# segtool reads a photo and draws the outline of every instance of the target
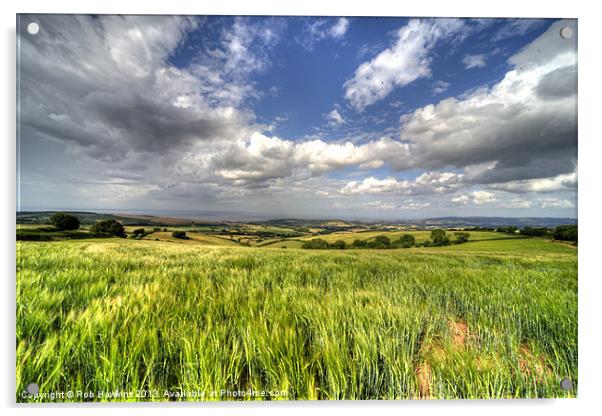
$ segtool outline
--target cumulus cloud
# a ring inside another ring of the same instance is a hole
[[[470,195],[460,195],[452,198],[451,202],[457,205],[467,205],[471,203],[478,205],[495,202],[496,198],[495,194],[491,192],[480,190],[472,192]]]
[[[469,203],[470,202],[470,198],[466,195],[461,195],[451,199],[452,202],[459,205],[465,205]]]
[[[485,67],[486,65],[486,56],[483,54],[474,55],[466,54],[462,60],[462,62],[464,65],[466,69],[478,68]]]
[[[575,26],[573,21],[560,22],[507,61],[512,67],[500,82],[420,108],[401,117],[400,124],[379,133],[364,133],[335,140],[322,132],[302,138],[273,136],[274,125],[286,119],[275,118],[270,127],[258,123],[250,105],[263,97],[252,79],[274,65],[271,53],[282,38],[283,25],[277,20],[235,18],[215,32],[215,39],[200,44],[191,63],[175,66],[171,61],[181,48],[191,48],[189,36],[206,23],[202,20],[179,17],[91,16],[35,16],[45,36],[20,36],[20,108],[23,154],[39,154],[40,136],[47,143],[60,144],[79,168],[69,171],[69,184],[86,190],[72,192],[75,201],[80,195],[92,201],[112,202],[144,197],[162,204],[174,200],[215,201],[216,205],[256,198],[258,208],[268,195],[297,195],[331,201],[378,196],[376,201],[363,202],[355,207],[382,210],[431,208],[431,202],[408,199],[408,195],[437,196],[446,203],[525,208],[565,209],[575,207],[569,195],[576,190],[576,39],[563,40],[558,37],[559,26]],[[433,45],[458,37],[462,22],[452,19],[412,20],[397,32],[395,44],[363,64],[345,84],[345,97],[358,112],[387,96],[393,90],[430,75]],[[345,18],[313,20],[315,38],[342,41],[350,23]],[[340,132],[354,127],[354,120],[336,106],[323,117]],[[441,94],[450,86],[446,81],[431,82],[432,93]],[[408,170],[419,173],[414,180],[397,179],[396,173]],[[370,170],[381,169],[391,175],[381,180]],[[26,171],[24,181],[42,177]],[[389,104],[396,109],[404,104],[397,100]],[[101,172],[102,179],[91,180]]]
[[[46,15],[35,17],[44,31],[44,36],[21,36],[20,41],[20,100],[22,127],[69,145],[72,152],[113,162],[130,160],[140,154],[166,154],[190,149],[197,141],[229,140],[247,135],[255,129],[252,113],[237,107],[245,97],[253,92],[245,78],[250,72],[263,69],[263,61],[250,52],[247,38],[264,39],[265,45],[273,43],[275,38],[259,28],[246,29],[243,20],[236,20],[230,31],[223,32],[219,50],[213,50],[213,66],[200,62],[184,70],[168,64],[169,55],[183,42],[185,34],[201,24],[198,20],[181,17],[139,16],[83,16]]]
[[[243,140],[229,144],[227,148],[219,150],[212,158],[212,169],[219,177],[233,181],[237,184],[247,184],[251,182],[262,182],[268,180],[292,175],[295,170],[304,171],[312,175],[318,175],[330,171],[347,167],[373,168],[386,163],[393,165],[406,158],[407,148],[403,143],[385,137],[358,145],[348,142],[342,144],[330,143],[320,140],[313,140],[296,143],[292,141],[268,136],[256,132],[251,135],[249,140]]]
[[[545,33],[521,51],[508,60],[513,67],[500,82],[490,87],[482,87],[463,97],[451,97],[434,104],[428,105],[402,117],[401,138],[409,143],[409,150],[413,165],[434,169],[452,166],[463,168],[479,165],[489,166],[471,175],[470,180],[474,183],[487,184],[552,177],[573,172],[576,164],[577,128],[576,99],[576,89],[556,88],[553,93],[545,86],[549,77],[555,77],[559,69],[569,72],[576,70],[577,62],[575,40],[563,40],[558,35],[561,26],[572,26],[576,34],[575,21],[560,21],[551,25]],[[547,92],[542,95],[542,88]]]
[[[451,192],[462,186],[463,176],[459,174],[447,172],[425,172],[419,176],[413,181],[401,180],[391,177],[384,179],[379,179],[371,176],[360,181],[349,181],[340,191],[341,194],[349,195],[393,193],[398,194],[424,194],[437,193],[441,194]]]
[[[293,167],[294,146],[292,142],[285,141],[275,137],[268,137],[254,132],[249,141],[230,145],[226,150],[214,156],[212,160],[212,168],[217,176],[232,181],[237,185],[244,185],[261,182],[267,180],[291,175]]]
[[[312,171],[317,173],[345,167],[365,165],[368,169],[375,167],[374,163],[386,163],[392,166],[396,166],[407,158],[407,145],[398,141],[393,140],[387,137],[357,145],[350,142],[345,142],[344,144],[328,143],[321,140],[315,140],[303,142],[296,145],[296,160],[304,165]]]
[[[407,191],[410,187],[410,181],[399,181],[395,178],[379,179],[372,177],[368,177],[361,181],[350,181],[339,191],[343,194],[350,195],[386,193],[396,191]]]
[[[380,53],[370,61],[362,63],[357,69],[353,77],[344,83],[345,97],[354,109],[361,112],[368,106],[386,97],[396,88],[402,87],[420,78],[429,77],[431,73],[431,58],[429,54],[432,49],[439,41],[457,33],[463,26],[462,21],[457,19],[444,19],[422,20],[412,19],[397,32],[397,39],[394,45]]]
[[[496,199],[494,194],[490,192],[486,191],[476,191],[472,193],[473,200],[474,203],[479,205],[487,203],[494,202]]]
[[[574,204],[570,200],[564,199],[551,198],[548,198],[540,200],[540,204],[541,208],[548,209],[567,209],[574,208]]]

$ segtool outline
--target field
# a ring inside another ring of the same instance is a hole
[[[543,239],[523,239],[492,233],[471,233],[471,242],[453,246],[388,250],[306,250],[293,248],[293,239],[261,247],[244,247],[220,236],[189,233],[191,240],[172,239],[170,232],[160,231],[139,240],[112,238],[47,242],[17,241],[17,401],[50,401],[44,398],[23,399],[20,394],[31,381],[39,384],[40,392],[89,390],[97,395],[86,400],[107,400],[96,392],[121,391],[131,393],[111,400],[358,399],[558,397],[575,397],[577,389],[577,248]],[[564,392],[558,382],[568,377],[576,388]],[[371,237],[368,233],[346,233],[344,238]],[[262,392],[266,395],[234,396],[239,392]],[[201,391],[204,397],[181,396],[190,391]],[[340,238],[334,233],[319,238]]]

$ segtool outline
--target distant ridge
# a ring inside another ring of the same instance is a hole
[[[482,217],[478,216],[470,217],[461,217],[449,216],[447,217],[441,217],[421,219],[397,220],[390,220],[386,221],[380,220],[353,220],[331,219],[317,219],[307,220],[296,218],[290,218],[272,219],[264,222],[269,224],[291,226],[300,226],[304,224],[311,224],[320,225],[328,222],[333,223],[338,222],[349,227],[355,224],[389,224],[412,225],[423,227],[436,227],[436,226],[449,228],[458,227],[492,227],[505,226],[528,227],[555,227],[561,225],[570,225],[577,224],[577,219],[573,218],[543,217]]]
[[[485,217],[481,216],[465,217],[452,216],[420,219],[394,220],[349,220],[333,218],[314,219],[292,218],[277,218],[266,220],[259,220],[251,221],[237,220],[225,221],[195,218],[177,218],[165,215],[114,213],[98,213],[91,211],[63,211],[78,217],[82,224],[93,224],[97,221],[105,219],[116,219],[126,225],[223,225],[249,222],[259,224],[279,225],[288,227],[321,226],[343,229],[357,226],[373,224],[407,225],[428,228],[439,227],[443,228],[466,227],[480,227],[493,228],[501,226],[530,227],[555,227],[561,225],[570,225],[577,224],[577,219],[573,218],[541,217]],[[47,224],[50,217],[55,211],[17,211],[17,223],[26,224]]]
[[[537,217],[439,217],[409,221],[414,224],[428,226],[441,226],[450,227],[463,226],[486,227],[508,226],[525,227],[555,227],[561,225],[570,225],[577,224],[577,219],[573,218]]]

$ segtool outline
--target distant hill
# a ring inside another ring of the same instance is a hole
[[[555,227],[561,225],[570,225],[577,224],[577,220],[573,218],[536,217],[445,217],[444,217],[433,218],[409,221],[412,224],[425,226],[458,227],[490,227],[505,226],[528,227]]]
[[[561,225],[568,225],[577,224],[577,220],[573,218],[533,217],[439,217],[434,218],[391,221],[349,221],[333,219],[320,219],[307,220],[290,218],[288,219],[273,219],[265,222],[273,225],[301,227],[302,226],[330,226],[338,228],[345,228],[357,225],[365,225],[378,224],[382,225],[393,224],[401,224],[405,225],[429,228],[434,227],[451,228],[458,227],[492,227],[505,226],[528,227],[555,227]]]
[[[405,225],[423,228],[487,227],[509,226],[524,227],[555,227],[561,225],[568,225],[577,224],[577,220],[573,218],[528,217],[440,217],[438,218],[418,219],[394,221],[352,221],[333,218],[327,219],[305,219],[293,218],[273,219],[265,221],[254,221],[255,224],[265,224],[290,228],[303,227],[318,227],[333,230],[343,230],[358,226],[364,227],[374,225]],[[155,226],[162,225],[166,226],[207,225],[226,226],[247,223],[236,221],[212,221],[194,220],[164,216],[98,213],[79,211],[66,211],[78,218],[83,225],[90,225],[104,219],[115,219],[126,225]],[[21,211],[16,214],[18,224],[48,224],[50,216],[56,211]]]
[[[156,226],[163,225],[168,226],[205,225],[223,225],[226,223],[218,222],[210,222],[194,221],[186,219],[159,216],[145,215],[113,214],[78,211],[60,211],[76,216],[82,225],[90,225],[94,224],[98,221],[112,219],[119,221],[125,225]],[[57,211],[21,211],[16,213],[16,220],[17,224],[48,224],[50,217]]]

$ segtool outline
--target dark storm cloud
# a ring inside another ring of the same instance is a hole
[[[150,97],[138,91],[122,91],[113,93],[91,93],[84,102],[88,110],[94,114],[99,122],[112,128],[128,139],[128,144],[134,151],[144,151],[158,153],[181,148],[191,144],[198,140],[205,140],[235,137],[241,132],[240,127],[245,118],[241,116],[229,118],[217,113],[210,111],[205,112],[194,109],[176,107],[169,102],[157,101],[155,97]]]
[[[577,94],[577,70],[576,66],[572,65],[554,70],[545,75],[536,88],[537,94],[544,99],[548,99],[553,100]]]
[[[43,15],[27,17],[38,22],[43,30],[35,37],[23,31],[20,35],[20,107],[22,126],[77,147],[90,157],[114,161],[127,158],[129,153],[149,152],[159,154],[183,150],[198,141],[236,139],[245,134],[250,125],[250,113],[217,103],[215,99],[205,99],[205,93],[214,89],[210,81],[168,65],[166,61],[171,52],[180,44],[185,33],[196,26],[197,22],[188,18],[168,17],[104,16],[100,17]],[[245,56],[239,47],[236,60],[244,64]]]
[[[514,159],[510,159],[508,164],[503,160],[496,162],[494,166],[470,178],[471,183],[488,184],[502,183],[519,180],[527,180],[541,178],[547,178],[575,171],[576,167],[576,157],[574,153],[575,148],[570,148],[568,154],[566,149],[558,149],[556,152],[552,151],[546,151],[542,157],[533,157],[528,160],[524,160],[520,163],[520,158]]]
[[[416,119],[406,126],[403,134],[413,138],[412,154],[419,160],[414,163],[422,167],[441,168],[447,166],[463,167],[488,162],[497,162],[496,169],[500,172],[488,171],[485,176],[472,178],[476,182],[487,183],[535,177],[546,177],[568,172],[574,169],[576,153],[576,121],[574,109],[569,106],[553,106],[534,109],[521,104],[505,105],[500,103],[484,104],[460,103],[453,99],[437,104],[431,111],[415,115]]]

